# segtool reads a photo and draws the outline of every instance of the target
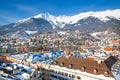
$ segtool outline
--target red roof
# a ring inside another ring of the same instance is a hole
[[[65,67],[69,68],[69,65],[72,64],[72,66],[73,64],[72,69],[76,69],[82,71],[83,66],[85,68],[85,72],[94,74],[94,71],[93,70],[97,69],[97,71],[96,75],[103,74],[103,76],[106,71],[110,74],[106,75],[109,77],[113,77],[112,73],[111,72],[111,67],[116,61],[116,59],[115,58],[111,56],[104,61],[103,61],[100,63],[97,62],[99,61],[96,61],[90,58],[80,58],[72,57],[67,59],[64,55],[63,57],[58,58],[57,60],[53,62],[53,65],[60,65],[58,66]],[[61,63],[64,63],[64,65],[62,66],[61,65]]]
[[[103,49],[106,51],[112,51],[114,49],[111,47],[107,47]]]

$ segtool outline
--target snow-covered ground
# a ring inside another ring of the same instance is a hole
[[[25,31],[26,33],[30,35],[33,35],[38,32],[36,31]]]

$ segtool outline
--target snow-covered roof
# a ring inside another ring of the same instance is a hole
[[[8,77],[7,75],[3,76],[1,75],[3,74],[0,74],[0,78],[11,80],[18,79],[25,80],[30,78],[31,74],[32,73],[36,70],[34,69],[33,69],[27,66],[21,64],[13,63],[1,63],[0,65],[0,69],[4,71],[3,72],[5,71],[5,74],[7,71]],[[17,69],[13,69],[13,65],[16,65]],[[12,74],[15,76],[13,78],[9,76]],[[8,70],[11,70],[11,72],[8,72]],[[2,64],[6,64],[7,65],[2,65]],[[22,70],[19,70],[20,69]],[[23,69],[24,69],[24,70],[23,71]]]
[[[84,18],[84,19],[91,16],[94,17],[99,18],[97,19],[101,19],[100,20],[105,22],[110,20],[110,18],[115,18],[119,20],[120,20],[120,14],[119,16],[120,10],[120,9],[114,9],[116,10],[111,10],[101,11],[97,11],[95,12],[91,11],[78,14],[71,16],[62,15],[60,16],[54,16],[48,13],[39,14],[33,17],[35,18],[41,18],[46,20],[52,24],[53,28],[55,28],[55,26],[60,26],[62,29],[66,23],[71,24],[73,24],[79,21],[79,20]],[[24,19],[17,22],[17,24],[23,23],[31,19],[32,17],[29,18],[25,19]]]
[[[22,60],[23,58],[24,60],[24,56],[28,55],[28,53],[23,53],[25,54],[21,54],[11,55],[10,57]]]

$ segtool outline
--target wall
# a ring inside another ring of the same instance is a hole
[[[114,78],[110,77],[106,77],[101,74],[102,75],[96,75],[84,72],[82,72],[79,70],[70,69],[63,67],[61,67],[52,65],[51,64],[50,69],[50,75],[54,75],[58,77],[56,78],[61,77],[65,79],[72,80],[116,80]],[[75,77],[70,77],[73,75]],[[67,76],[64,74],[67,73]],[[50,77],[51,79],[54,77]],[[53,71],[51,71],[51,70],[55,70]],[[79,79],[77,78],[80,77]],[[60,73],[60,74],[59,75],[59,73]],[[62,74],[61,75],[61,73],[62,73]]]

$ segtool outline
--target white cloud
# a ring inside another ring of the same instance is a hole
[[[0,16],[1,19],[0,24],[1,25],[9,24],[10,23],[14,23],[19,20],[18,18],[11,16],[1,15],[3,16]]]
[[[30,14],[35,14],[40,10],[37,10],[34,6],[22,5],[16,5],[16,8],[22,11],[24,11]]]
[[[0,18],[1,22],[0,20],[0,25],[5,24],[12,23],[13,22],[17,22],[19,20],[23,19],[23,16],[21,15],[27,14],[32,16],[36,15],[36,12],[37,14],[39,10],[36,10],[35,7],[31,6],[29,6],[17,4],[18,5],[11,5],[15,7],[16,7],[17,10],[23,13],[23,14],[20,15],[18,12],[14,12],[9,10],[0,10],[1,16],[0,14]]]

